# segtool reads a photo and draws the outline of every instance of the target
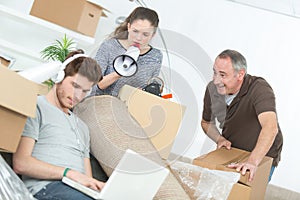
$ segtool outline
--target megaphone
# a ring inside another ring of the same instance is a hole
[[[135,45],[129,47],[125,54],[117,56],[114,60],[113,63],[113,67],[116,72],[121,76],[128,77],[133,76],[137,71],[138,67],[136,62],[138,57],[140,53],[139,44],[135,44]]]

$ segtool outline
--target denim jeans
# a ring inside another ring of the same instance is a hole
[[[50,183],[34,195],[35,198],[39,200],[94,200],[77,190],[72,188],[60,181],[55,181],[51,183]]]
[[[275,166],[272,165],[271,168],[269,176],[268,182],[270,182],[274,171],[275,170]]]

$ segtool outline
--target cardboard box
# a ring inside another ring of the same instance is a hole
[[[0,120],[0,151],[15,152],[17,148],[24,126],[26,122],[27,116],[35,117],[36,108],[37,94],[40,93],[41,86],[22,77],[15,72],[5,67],[0,64],[0,89],[1,93],[0,98]]]
[[[90,36],[94,37],[96,30],[97,30],[98,22],[101,16],[106,16],[103,11],[107,9],[105,9],[99,5],[98,5],[86,0],[35,0],[32,7],[30,13],[32,15],[51,22],[67,28],[81,33]]]
[[[4,53],[0,52],[0,65],[2,65],[6,67],[10,67],[14,64],[15,60],[15,59],[9,56]]]
[[[251,182],[248,181],[249,175],[249,171],[245,175],[241,175],[239,182],[235,184],[227,200],[236,200],[240,199],[247,200],[247,199],[254,200],[263,200],[265,195],[266,187],[267,189],[268,179],[269,175],[272,164],[273,159],[269,157],[265,156],[258,167],[253,181]],[[236,162],[243,162],[249,157],[250,153],[246,151],[235,148],[231,148],[231,150],[227,150],[226,148],[221,148],[199,157],[193,160],[193,164],[206,168],[227,171],[236,171],[233,169],[226,167],[229,163]]]
[[[144,129],[147,134],[163,159],[167,159],[169,155],[182,120],[185,111],[185,107],[179,104],[144,91],[140,89],[135,88],[128,85],[124,85],[121,89],[119,93],[119,98],[123,101],[125,101],[128,107],[128,110],[130,113]]]
[[[0,64],[1,64],[6,67],[8,67],[10,64],[10,60],[8,60],[0,55]]]

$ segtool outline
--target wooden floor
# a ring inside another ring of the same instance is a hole
[[[299,193],[282,188],[275,186],[271,184],[269,184],[267,188],[266,194],[265,196],[265,200],[300,200],[300,193]]]

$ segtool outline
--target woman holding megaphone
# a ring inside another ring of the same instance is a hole
[[[138,88],[142,88],[146,86],[149,79],[158,76],[160,72],[163,57],[161,51],[153,47],[149,44],[156,32],[159,22],[158,14],[153,10],[143,7],[137,7],[132,12],[115,30],[100,46],[96,54],[95,58],[100,65],[102,70],[103,79],[96,85],[92,89],[91,95],[104,95],[102,94],[117,96],[121,87],[126,84]]]

